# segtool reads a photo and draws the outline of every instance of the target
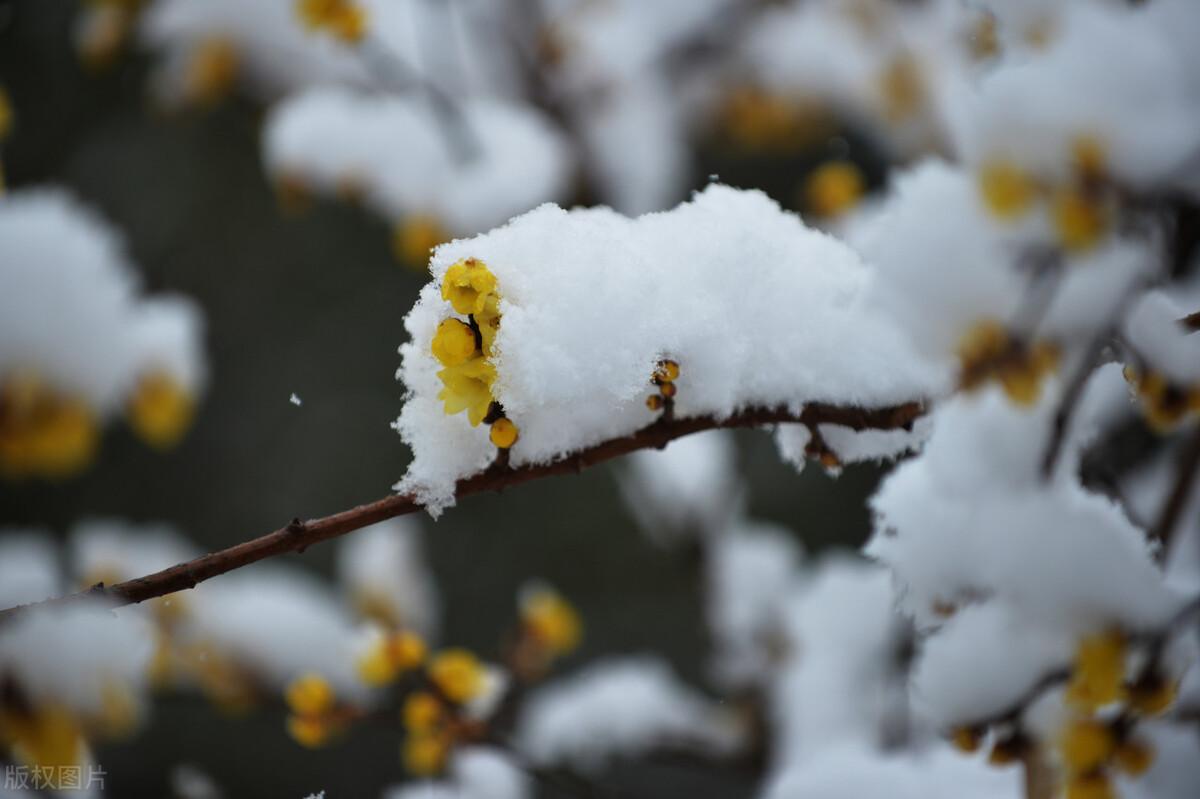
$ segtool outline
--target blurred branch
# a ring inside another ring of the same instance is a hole
[[[1200,423],[1184,445],[1184,450],[1177,466],[1176,478],[1156,521],[1150,532],[1150,540],[1160,542],[1164,558],[1174,532],[1187,505],[1188,499],[1200,473]]]
[[[697,432],[721,428],[746,428],[785,423],[842,425],[856,431],[906,429],[925,412],[921,402],[910,402],[898,405],[872,409],[809,403],[798,412],[783,408],[750,408],[724,418],[703,416],[657,421],[626,437],[608,440],[556,461],[511,467],[502,461],[477,474],[458,481],[454,498],[460,499],[473,494],[496,491],[541,478],[572,473],[640,449],[663,448],[673,440]],[[303,552],[307,547],[385,520],[418,511],[422,507],[413,495],[395,495],[324,517],[301,522],[298,518],[270,533],[194,559],[143,577],[107,586],[98,584],[88,591],[0,611],[0,622],[27,608],[90,597],[102,597],[121,605],[131,604],[194,587],[200,582],[268,558],[291,552]]]

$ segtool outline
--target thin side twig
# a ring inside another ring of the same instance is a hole
[[[898,405],[873,409],[809,403],[798,412],[784,408],[749,408],[728,417],[699,416],[657,421],[628,436],[609,440],[553,462],[511,467],[501,462],[484,471],[458,481],[455,493],[456,500],[478,493],[496,491],[541,478],[573,473],[637,450],[665,447],[672,440],[697,432],[721,428],[746,428],[785,423],[842,425],[857,431],[869,429],[887,430],[908,428],[925,410],[918,401]],[[29,607],[76,600],[83,597],[103,597],[118,605],[133,604],[194,587],[201,582],[276,555],[303,551],[310,546],[385,520],[421,510],[421,506],[413,495],[394,495],[307,522],[296,519],[272,532],[146,576],[107,586],[100,584],[84,592],[0,611],[0,622]]]

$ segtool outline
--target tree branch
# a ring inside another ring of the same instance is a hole
[[[664,448],[670,441],[692,433],[721,428],[745,428],[784,423],[841,425],[857,431],[908,428],[925,410],[920,402],[912,402],[872,410],[810,402],[798,413],[785,408],[750,408],[721,419],[709,415],[657,421],[628,436],[606,441],[553,462],[510,467],[500,462],[475,475],[459,480],[454,495],[458,500],[473,494],[500,490],[529,481],[561,474],[578,473],[583,469],[641,449]],[[24,609],[50,603],[61,603],[87,597],[102,597],[123,606],[195,587],[198,583],[267,558],[291,552],[302,552],[310,546],[385,520],[418,511],[421,507],[412,495],[395,495],[324,517],[305,521],[294,519],[281,529],[146,576],[107,586],[101,584],[81,593],[0,611],[1,622]]]

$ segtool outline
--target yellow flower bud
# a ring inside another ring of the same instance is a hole
[[[449,318],[441,322],[437,328],[431,344],[432,353],[443,366],[450,367],[458,366],[468,361],[477,351],[475,332],[469,325],[455,318]]]
[[[464,649],[448,649],[440,652],[433,658],[428,667],[428,676],[446,698],[455,703],[467,702],[478,695],[484,688],[484,668],[474,654]]]
[[[1068,771],[1074,774],[1086,774],[1103,766],[1112,756],[1116,746],[1116,739],[1112,730],[1107,724],[1091,719],[1079,719],[1069,723],[1063,731],[1059,741],[1059,749],[1064,764]]]
[[[571,652],[578,646],[582,633],[582,625],[576,609],[557,592],[548,588],[541,588],[527,592],[522,596],[520,614],[523,623],[540,645],[551,654],[557,656]]]
[[[290,715],[286,721],[286,728],[289,735],[298,743],[307,748],[317,748],[325,744],[332,737],[333,727],[329,720],[318,716]]]
[[[677,380],[680,374],[680,366],[676,361],[667,359],[659,362],[655,370],[653,377],[657,382],[671,382]]]
[[[348,43],[357,43],[365,36],[367,19],[366,11],[353,0],[298,0],[297,13],[305,26],[314,31],[322,30],[339,39]]]
[[[403,724],[410,733],[426,733],[434,729],[442,719],[443,713],[443,705],[435,696],[427,692],[418,692],[409,696],[405,701],[402,711]]]
[[[435,775],[443,769],[447,756],[450,742],[445,736],[438,734],[410,734],[406,738],[403,749],[403,760],[406,769],[411,775],[425,777]]]
[[[285,690],[285,699],[289,708],[296,714],[304,716],[317,716],[325,713],[333,708],[335,699],[332,687],[321,675],[310,672],[292,681]]]
[[[1107,208],[1100,199],[1090,196],[1078,188],[1064,188],[1055,192],[1052,201],[1052,220],[1061,244],[1066,251],[1079,252],[1092,248],[1108,230],[1110,213]]]
[[[1027,212],[1038,197],[1038,185],[1034,179],[1018,167],[1010,162],[1001,160],[986,162],[981,168],[978,177],[978,185],[985,206],[993,215],[1002,220],[1013,220]]]
[[[57,393],[34,372],[18,372],[8,376],[0,386],[0,474],[17,477],[34,475],[52,478],[66,477],[79,471],[91,461],[98,446],[99,436],[94,417],[87,405],[81,400]]]
[[[424,661],[427,654],[427,647],[423,639],[418,635],[410,631],[400,631],[389,638],[387,644],[388,656],[399,669],[407,671],[417,668]]]
[[[70,710],[58,703],[45,706],[26,711],[6,710],[0,712],[0,738],[9,743],[14,759],[31,767],[54,768],[78,766],[86,759],[86,748],[79,721]]]
[[[861,172],[856,165],[847,161],[833,161],[824,164],[810,174],[804,184],[804,207],[819,216],[829,218],[840,216],[850,210],[859,203],[865,191],[865,181]]]
[[[647,396],[645,403],[648,409],[652,411],[657,411],[662,409],[664,405],[664,398],[658,394]]]
[[[501,418],[491,424],[489,436],[492,444],[501,449],[507,449],[513,446],[519,438],[519,432],[517,426],[510,420],[506,418]]]
[[[428,261],[431,250],[448,240],[448,236],[436,218],[428,215],[416,214],[406,218],[394,227],[392,240],[393,252],[398,259],[407,264],[423,269]]]
[[[443,299],[449,302],[456,312],[464,315],[482,313],[487,307],[489,297],[495,294],[497,287],[496,277],[483,262],[473,258],[468,258],[459,261],[449,267],[443,279],[441,290]]]
[[[128,411],[130,424],[136,434],[149,445],[161,449],[169,448],[178,443],[192,423],[195,407],[194,399],[171,375],[161,371],[154,371],[146,375],[140,380],[130,401]]]
[[[202,40],[191,52],[185,80],[185,92],[188,100],[200,105],[212,105],[226,97],[234,85],[238,74],[239,54],[233,43],[228,37],[214,36]]]
[[[1126,644],[1124,635],[1118,629],[1100,634],[1084,637],[1077,647],[1071,677],[1066,689],[1065,701],[1074,708],[1089,713],[1120,698],[1125,669]]]

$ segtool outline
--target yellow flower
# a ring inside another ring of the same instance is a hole
[[[485,687],[485,676],[483,666],[474,654],[464,649],[447,649],[437,654],[428,666],[428,676],[448,700],[457,703],[466,702],[477,696]]]
[[[1060,188],[1052,198],[1052,220],[1061,245],[1068,251],[1079,252],[1089,249],[1096,245],[1108,229],[1110,218],[1109,210],[1102,200],[1078,188]]]
[[[1120,698],[1125,669],[1125,636],[1119,631],[1114,630],[1100,634],[1084,637],[1077,647],[1071,678],[1066,688],[1065,701],[1078,710],[1090,712],[1116,701]]]
[[[1189,414],[1200,410],[1200,388],[1183,389],[1170,382],[1163,374],[1153,371],[1142,374],[1135,368],[1128,366],[1124,370],[1125,379],[1133,385],[1139,397],[1146,420],[1151,428],[1160,433],[1171,432]]]
[[[406,218],[394,227],[392,241],[393,251],[397,258],[407,264],[424,269],[431,250],[449,238],[435,216],[415,214]]]
[[[1065,799],[1117,799],[1117,796],[1108,777],[1102,773],[1071,777],[1067,782]]]
[[[1004,220],[1011,220],[1023,215],[1032,205],[1038,196],[1038,185],[1034,179],[1010,161],[994,160],[984,164],[979,172],[978,183],[981,195],[987,209],[998,218]]]
[[[0,739],[10,742],[11,749],[16,759],[30,766],[48,768],[78,766],[86,759],[86,744],[78,721],[70,710],[60,704],[52,704],[25,712],[7,711],[0,713]]]
[[[473,258],[469,258],[458,261],[449,267],[442,281],[441,291],[443,299],[449,302],[456,312],[465,315],[483,313],[487,307],[489,297],[495,294],[497,287],[496,277],[483,262]]]
[[[225,98],[233,87],[238,74],[239,54],[230,38],[219,36],[211,36],[200,42],[190,54],[185,79],[184,88],[188,100],[199,105],[210,106]]]
[[[286,687],[285,696],[288,707],[296,714],[304,716],[318,716],[326,713],[333,708],[335,699],[332,687],[321,675],[309,672],[294,680]]]
[[[459,366],[469,360],[477,351],[475,332],[469,325],[455,318],[449,318],[439,323],[431,344],[431,350],[436,359],[445,367]]]
[[[538,642],[553,655],[560,655],[572,651],[578,646],[582,632],[582,625],[577,611],[557,592],[548,588],[540,588],[526,593],[521,600],[521,620]]]
[[[417,634],[407,631],[401,631],[381,638],[359,659],[357,666],[360,679],[365,683],[372,686],[381,686],[393,682],[401,673],[415,668],[423,662],[427,651],[425,643]]]
[[[306,27],[314,31],[325,31],[336,38],[348,43],[357,43],[366,35],[367,16],[365,9],[352,0],[297,0],[297,13]]]
[[[720,123],[725,134],[734,145],[747,150],[769,150],[777,152],[789,152],[802,149],[805,144],[825,135],[832,128],[830,115],[815,102],[799,102],[752,87],[741,87],[731,92],[723,104]]]
[[[966,332],[958,347],[961,388],[968,391],[975,389],[991,378],[996,380],[1015,404],[1026,406],[1034,404],[1038,399],[1043,378],[1054,371],[1058,363],[1058,348],[1048,342],[1039,342],[1027,345],[1010,337],[1003,324],[995,320],[984,319]]]
[[[1105,145],[1096,137],[1089,135],[1082,135],[1075,138],[1071,146],[1071,157],[1073,170],[1082,179],[1092,181],[1103,178],[1107,170],[1107,155]]]
[[[1154,750],[1149,743],[1135,739],[1127,739],[1119,744],[1114,754],[1114,762],[1120,770],[1132,776],[1138,776],[1146,772],[1153,763],[1155,754]]]
[[[402,711],[404,726],[412,733],[425,733],[431,731],[439,724],[443,714],[443,707],[441,703],[434,695],[424,691],[411,694],[405,701]]]
[[[431,776],[440,772],[444,766],[449,749],[450,741],[442,734],[409,734],[404,743],[403,758],[406,771],[415,776]]]
[[[317,748],[325,744],[332,737],[334,730],[333,724],[329,719],[318,716],[290,715],[286,721],[286,728],[289,735],[298,743],[307,748]]]
[[[19,372],[9,375],[0,386],[0,474],[18,477],[34,475],[53,478],[66,477],[79,471],[92,460],[98,445],[99,435],[93,414],[83,401],[55,392],[33,372]]]
[[[445,368],[437,373],[445,386],[438,396],[439,400],[443,401],[445,414],[451,415],[467,410],[469,423],[475,427],[483,420],[493,399],[491,391],[496,375],[494,366],[481,356],[477,356],[458,366]]]
[[[161,449],[170,448],[179,442],[190,426],[194,416],[195,404],[193,397],[170,375],[161,371],[154,371],[146,375],[140,380],[130,401],[128,411],[130,424],[136,434],[149,445]]]
[[[925,87],[919,64],[910,54],[902,53],[893,59],[879,77],[879,89],[882,96],[884,114],[888,121],[894,123],[905,121],[917,113],[925,103]]]
[[[519,431],[516,425],[510,420],[506,418],[501,418],[490,425],[489,437],[493,445],[501,449],[509,449],[515,444],[519,437]]]
[[[854,164],[847,161],[832,161],[822,165],[809,175],[804,184],[804,204],[807,209],[822,217],[838,217],[858,204],[865,190],[865,183],[862,173]]]
[[[1059,748],[1065,768],[1072,774],[1086,774],[1094,771],[1102,766],[1112,757],[1116,747],[1116,739],[1112,730],[1108,725],[1093,719],[1077,719],[1067,724],[1059,740]]]
[[[474,314],[475,321],[480,330],[482,345],[482,350],[485,355],[492,355],[493,345],[501,323],[501,316],[499,310],[499,297],[495,294],[489,294],[486,299],[483,310],[478,313]]]

